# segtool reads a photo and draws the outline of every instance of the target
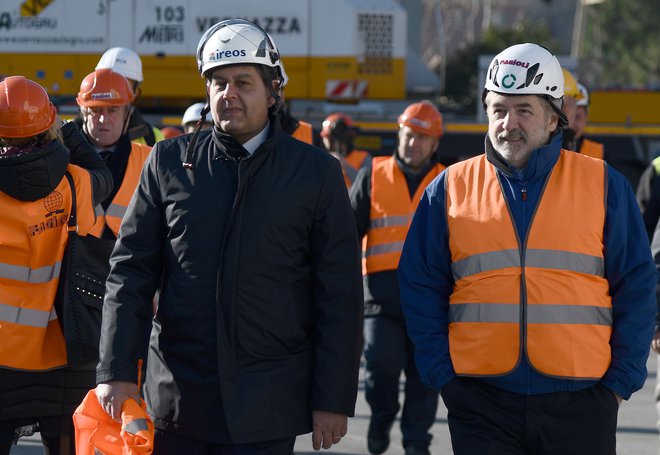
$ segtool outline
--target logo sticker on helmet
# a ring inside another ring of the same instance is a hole
[[[516,78],[515,75],[511,74],[506,74],[502,79],[502,86],[507,89],[512,87],[515,83],[516,82]],[[511,82],[509,83],[506,82],[507,78],[511,78]]]

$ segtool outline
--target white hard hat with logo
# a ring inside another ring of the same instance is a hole
[[[206,103],[200,102],[192,105],[187,108],[183,115],[181,123],[183,127],[184,126],[189,123],[195,123],[199,121],[201,117],[201,112],[204,107]]]
[[[555,56],[545,47],[531,43],[524,43],[511,46],[496,55],[490,64],[486,76],[485,91],[490,91],[506,95],[537,95],[544,96],[559,116],[560,127],[564,127],[567,123],[566,115],[561,111],[564,93],[564,78],[561,66]]]
[[[210,70],[226,65],[245,64],[258,64],[277,69],[281,79],[282,77],[279,53],[274,43],[268,34],[259,26],[249,21],[241,19],[229,19],[220,22],[208,29],[200,40],[197,49],[197,64],[200,75],[206,76]]]
[[[137,53],[130,49],[122,47],[115,47],[108,50],[103,54],[96,67],[95,70],[109,68],[127,78],[139,82],[143,82],[142,64],[141,60]]]

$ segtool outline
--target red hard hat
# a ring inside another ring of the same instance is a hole
[[[322,130],[320,133],[321,137],[329,137],[334,129],[339,125],[343,124],[347,129],[355,129],[355,127],[352,119],[349,115],[342,113],[333,113],[324,120],[322,124]]]
[[[84,107],[105,106],[117,106],[131,104],[135,98],[134,94],[127,79],[120,74],[108,68],[96,70],[85,77],[82,82],[76,100],[79,105]]]
[[[166,139],[177,137],[183,134],[183,130],[182,132],[179,128],[173,127],[169,127],[169,126],[161,129],[161,131]]]
[[[441,113],[435,108],[433,104],[427,101],[422,101],[409,105],[399,117],[397,121],[400,127],[406,126],[410,127],[413,131],[430,136],[440,137],[443,133],[443,125]]]
[[[0,83],[0,137],[11,138],[20,138],[34,136],[47,130],[54,124],[57,113],[44,88],[37,83],[22,76],[10,76]]]

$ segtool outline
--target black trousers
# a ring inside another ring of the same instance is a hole
[[[213,443],[192,439],[165,431],[155,430],[154,447],[153,455],[267,455],[292,455],[296,437],[244,444],[232,444],[230,445]]]
[[[524,395],[501,390],[474,378],[457,378],[442,387],[441,395],[448,410],[448,421],[454,455],[582,455],[587,454],[616,455],[616,434],[618,403],[612,391],[599,384],[577,392],[564,392],[536,395]]]

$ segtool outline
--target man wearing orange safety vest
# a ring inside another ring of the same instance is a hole
[[[589,139],[584,136],[585,130],[587,123],[589,105],[590,101],[588,89],[584,84],[577,82],[577,87],[582,97],[576,100],[575,120],[572,127],[575,131],[575,136],[577,148],[581,154],[604,160],[604,148],[603,144]]]
[[[363,239],[363,283],[365,302],[365,321],[364,326],[365,342],[364,353],[366,361],[365,395],[371,409],[371,416],[367,438],[368,451],[375,455],[386,452],[390,441],[390,430],[400,407],[398,400],[400,374],[403,369],[406,375],[405,398],[401,420],[402,441],[406,455],[428,455],[431,438],[429,431],[435,420],[439,393],[421,383],[413,356],[413,345],[407,334],[400,304],[396,272],[401,251],[410,221],[425,188],[445,167],[433,160],[443,129],[441,115],[429,101],[423,101],[409,105],[399,117],[398,148],[392,156],[374,158],[371,165],[360,170],[350,192],[351,203],[356,220],[359,237]]]
[[[341,164],[345,182],[349,190],[360,168],[370,166],[371,162],[371,156],[367,151],[359,150],[355,150],[353,146],[353,141],[358,131],[353,122],[350,116],[342,113],[334,113],[327,117],[322,124],[322,129],[320,135],[325,149],[339,160]]]
[[[440,391],[448,412],[448,421],[454,453],[615,454],[618,404],[643,386],[656,309],[654,293],[657,275],[634,196],[625,177],[600,160],[562,149],[562,132],[568,121],[561,109],[565,85],[558,59],[542,46],[528,43],[510,46],[493,59],[487,71],[483,102],[489,124],[484,154],[448,167],[425,191],[407,235],[398,270],[402,304],[422,381]]]
[[[97,221],[90,233],[100,238],[116,239],[122,219],[138,182],[142,167],[152,147],[135,142],[130,141],[127,129],[135,96],[126,78],[110,69],[99,69],[86,76],[81,84],[77,99],[80,109],[83,130],[90,142],[104,158],[112,173],[114,182],[113,191],[97,208]]]

